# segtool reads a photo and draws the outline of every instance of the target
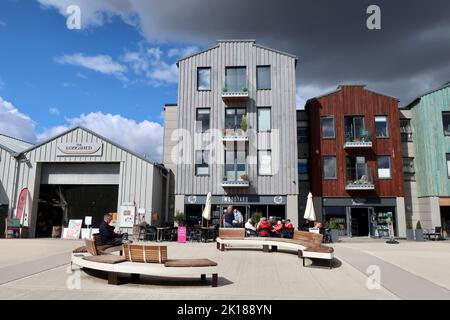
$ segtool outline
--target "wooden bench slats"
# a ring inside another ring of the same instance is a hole
[[[124,250],[123,248],[124,255],[127,260],[132,262],[151,263],[164,263],[168,260],[167,257],[167,246],[154,246],[134,244],[124,244]]]

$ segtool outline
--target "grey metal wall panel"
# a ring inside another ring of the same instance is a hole
[[[298,194],[297,175],[296,97],[295,72],[295,58],[256,46],[253,42],[221,42],[219,46],[207,51],[183,60],[179,62],[180,76],[178,98],[178,128],[186,129],[192,137],[195,130],[195,110],[199,107],[207,107],[211,108],[210,124],[212,129],[221,130],[224,126],[224,114],[227,106],[245,106],[247,110],[247,121],[250,130],[257,130],[257,106],[270,106],[272,110],[272,126],[274,130],[279,130],[280,144],[276,156],[280,156],[279,171],[271,177],[257,176],[257,163],[249,166],[249,178],[253,182],[251,188],[229,188],[225,191],[221,184],[223,173],[223,164],[210,164],[210,177],[195,177],[194,154],[195,150],[189,143],[189,139],[185,139],[177,144],[178,155],[182,152],[189,154],[188,163],[177,164],[176,185],[176,194],[205,194],[210,191],[214,194],[219,195],[230,193],[271,195],[272,194]],[[242,103],[224,103],[221,96],[225,66],[247,66],[249,101]],[[256,90],[256,65],[270,65],[272,69],[271,75],[272,85],[272,90]],[[211,91],[197,92],[196,71],[198,67],[211,67]],[[248,156],[257,159],[257,141],[250,141]],[[219,159],[224,159],[224,149],[219,149],[216,155]]]
[[[57,164],[43,164],[41,175],[41,184],[50,184],[73,185],[79,184],[96,185],[118,185],[120,182],[120,164],[116,163],[79,163],[75,164],[69,163],[59,163]]]
[[[13,190],[15,182],[15,173],[16,161],[14,157],[12,157],[10,153],[5,150],[0,148],[0,204],[9,204],[13,199]]]

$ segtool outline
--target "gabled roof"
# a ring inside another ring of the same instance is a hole
[[[82,126],[76,126],[67,130],[38,144],[28,148],[28,149],[22,151],[20,154],[24,154],[36,149],[44,145],[65,135],[69,133],[78,129],[85,131],[114,146],[127,152],[136,157],[153,165],[157,166],[162,167],[162,165],[149,160],[138,154],[112,141],[93,131]]]
[[[257,47],[275,52],[284,55],[288,56],[295,59],[297,64],[298,57],[295,55],[278,50],[272,48],[266,47],[256,43],[256,40],[252,39],[231,39],[227,40],[218,40],[218,44],[217,44],[202,51],[197,52],[177,60],[177,67],[179,64],[179,62],[187,59],[192,57],[206,52],[219,47],[220,43],[229,42],[252,42],[255,47]]]
[[[311,98],[306,101],[306,105],[314,100],[317,100],[332,94],[334,94],[341,91],[343,87],[362,87],[363,89],[376,94],[379,95],[399,101],[399,99],[388,95],[383,93],[378,92],[373,90],[366,89],[367,86],[365,85],[360,85],[350,84],[346,85],[339,85],[336,90],[326,93],[322,95]]]
[[[413,108],[416,104],[420,102],[421,98],[428,95],[444,89],[450,87],[450,82],[447,82],[439,87],[429,91],[423,94],[416,98],[404,107],[404,109],[409,109]]]
[[[7,135],[1,134],[0,135],[0,148],[4,149],[5,150],[14,155],[20,153],[24,150],[33,146],[34,145],[30,143],[23,140],[11,137]]]

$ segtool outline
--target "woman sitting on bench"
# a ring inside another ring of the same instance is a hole
[[[258,232],[258,235],[261,237],[269,237],[271,229],[271,227],[269,223],[265,217],[262,217],[259,223],[257,228]]]

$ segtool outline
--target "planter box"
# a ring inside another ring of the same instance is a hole
[[[415,240],[418,241],[424,241],[424,238],[423,229],[416,229],[415,232]]]
[[[412,229],[407,229],[406,232],[406,236],[408,241],[414,241],[415,237],[414,236],[414,230]]]
[[[330,234],[332,243],[337,243],[339,240],[339,230],[337,229],[331,229]]]

